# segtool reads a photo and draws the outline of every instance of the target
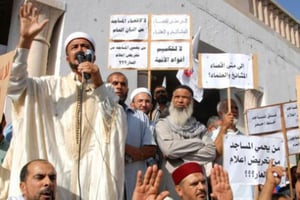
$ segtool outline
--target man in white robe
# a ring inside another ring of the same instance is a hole
[[[46,159],[53,164],[59,175],[57,179],[57,195],[55,199],[118,200],[123,198],[125,141],[127,133],[126,115],[123,109],[118,103],[118,99],[113,90],[103,83],[99,67],[92,62],[96,60],[80,62],[77,56],[79,51],[95,50],[95,43],[89,35],[79,32],[71,34],[65,42],[66,52],[66,58],[72,69],[72,73],[65,77],[57,77],[51,76],[29,78],[27,70],[27,59],[30,46],[34,38],[46,25],[48,20],[38,22],[38,14],[31,3],[26,3],[21,6],[19,14],[21,24],[20,37],[11,73],[8,94],[13,103],[13,122],[14,134],[11,146],[2,166],[10,171],[10,181],[9,196],[16,196],[20,195],[19,184],[19,173],[22,166],[29,161],[35,159]],[[88,83],[84,80],[82,73],[91,74]],[[1,194],[7,192],[0,187]]]

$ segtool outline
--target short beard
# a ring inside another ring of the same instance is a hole
[[[72,70],[76,70],[77,72],[78,64],[69,63],[70,66]]]
[[[169,109],[170,117],[172,122],[177,125],[180,126],[181,126],[185,125],[188,119],[192,116],[193,112],[193,102],[191,102],[187,108],[175,108],[173,102],[171,102]]]

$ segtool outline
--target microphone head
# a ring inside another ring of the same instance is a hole
[[[79,63],[81,63],[85,61],[86,59],[85,53],[82,51],[80,51],[76,53],[76,57]]]
[[[85,52],[85,56],[87,61],[92,62],[94,61],[94,55],[95,57],[94,52],[94,51],[90,49],[87,49]]]
[[[88,49],[87,48],[86,52],[80,51],[77,53],[76,52],[76,57],[79,63],[79,64],[83,62],[87,61],[91,62],[94,61],[94,54],[92,50]],[[91,78],[91,75],[87,73],[84,72],[83,75],[84,79],[87,80]]]

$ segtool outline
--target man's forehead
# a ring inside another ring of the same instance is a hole
[[[155,92],[154,90],[155,94],[157,92],[166,92],[166,89],[163,87],[162,87],[155,88]]]
[[[110,74],[110,79],[125,79],[126,81],[126,77],[124,75],[120,74],[112,74],[111,76]]]
[[[221,102],[221,109],[228,109],[228,99],[224,100]],[[234,100],[230,100],[230,104],[231,108],[236,108],[237,106],[236,102]]]
[[[136,94],[135,98],[138,99],[151,99],[150,95],[144,92],[142,92],[137,94]]]
[[[188,182],[189,182],[189,183],[197,181],[202,181],[206,180],[205,176],[200,172],[194,172],[196,173],[192,173],[187,176],[182,180]]]
[[[45,171],[50,171],[54,173],[56,173],[56,172],[53,166],[49,162],[45,161],[37,161],[30,163],[28,166],[28,171],[35,174],[38,173]]]
[[[192,93],[187,89],[183,88],[179,88],[173,91],[173,95],[176,94],[176,95],[181,94],[185,94],[185,95],[189,94],[187,95],[192,96]]]
[[[92,46],[92,44],[87,39],[83,38],[75,38],[77,39],[73,39],[72,42],[71,40],[67,46],[67,48],[73,45],[82,44],[89,44],[87,45]]]

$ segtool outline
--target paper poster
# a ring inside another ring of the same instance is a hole
[[[284,142],[280,138],[253,136],[229,135],[224,136],[224,159],[223,163],[226,170],[228,171],[231,183],[235,183],[253,185],[264,184],[265,182],[266,170],[269,164],[270,159],[273,159],[273,164],[275,165],[286,166],[285,159],[285,153]],[[286,179],[282,177],[281,184],[284,185]]]
[[[218,54],[199,54],[199,68],[201,69],[199,74],[200,78],[199,87],[208,88],[217,88],[221,89],[225,88],[234,87],[244,89],[254,89],[254,81],[253,68],[252,55],[238,54],[220,53]]]
[[[149,70],[174,70],[191,68],[191,47],[192,43],[191,28],[191,19],[190,15],[178,14],[180,15],[113,15],[110,19],[110,31],[108,55],[108,67],[112,69],[126,69]]]
[[[8,53],[0,56],[0,122],[2,119],[2,114],[4,110],[5,99],[6,97],[8,84],[9,80],[10,72],[13,60],[15,53],[15,51],[12,51]]]

